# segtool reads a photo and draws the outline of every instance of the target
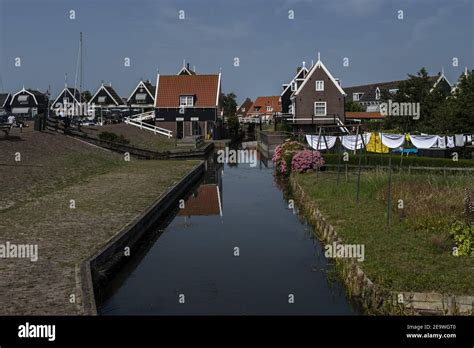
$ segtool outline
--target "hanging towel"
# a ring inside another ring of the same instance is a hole
[[[458,147],[463,147],[464,145],[464,135],[462,134],[457,134],[453,137],[455,137],[455,145]]]
[[[367,151],[369,152],[382,153],[388,153],[389,151],[388,147],[382,144],[379,133],[371,133],[370,140],[367,144]]]
[[[438,136],[436,135],[410,135],[410,139],[412,143],[416,148],[421,149],[428,149],[434,146],[438,141]]]
[[[438,136],[438,142],[437,147],[441,149],[446,149],[446,137],[444,136]]]
[[[452,136],[447,136],[447,148],[454,148],[455,146],[454,141],[454,137]]]
[[[342,144],[345,148],[349,150],[353,150],[360,149],[367,145],[370,140],[371,134],[372,133],[366,133],[362,135],[361,134],[357,135],[351,135],[341,136],[340,139]],[[357,136],[357,140],[356,142],[356,138]]]
[[[387,134],[381,133],[380,132],[383,145],[387,146],[387,147],[392,149],[402,147],[405,141],[405,135],[401,134]]]
[[[306,139],[308,143],[313,149],[320,150],[326,150],[326,143],[327,145],[327,149],[331,149],[335,144],[337,137],[338,136],[324,136],[310,135],[306,135]]]

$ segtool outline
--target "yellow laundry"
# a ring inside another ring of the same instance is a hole
[[[389,148],[382,144],[381,139],[379,133],[371,133],[370,139],[368,143],[366,148],[368,152],[383,153],[389,153]]]

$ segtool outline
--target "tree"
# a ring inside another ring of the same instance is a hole
[[[220,99],[221,104],[223,111],[224,118],[227,119],[227,125],[231,136],[234,137],[238,136],[240,131],[240,125],[238,119],[236,115],[237,107],[236,96],[233,92],[226,94],[221,94]]]
[[[361,112],[365,111],[365,108],[359,103],[355,101],[347,101],[345,104],[345,111],[348,112]]]

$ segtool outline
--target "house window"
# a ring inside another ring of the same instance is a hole
[[[314,115],[317,116],[326,116],[327,114],[326,106],[326,102],[315,102],[314,105]]]
[[[291,85],[291,91],[296,91],[297,87],[297,83],[296,82],[292,82]]]
[[[395,89],[389,89],[389,92],[392,94],[396,94],[398,92],[398,88],[393,88]]]
[[[146,99],[146,94],[144,93],[137,93],[135,99],[138,101],[145,101]]]
[[[315,84],[316,86],[316,91],[324,91],[324,81],[322,80],[317,80]]]
[[[18,97],[18,101],[21,102],[26,102],[28,101],[28,97],[30,96],[27,95],[21,95]]]
[[[192,107],[194,105],[193,96],[180,96],[180,107]]]
[[[260,110],[260,106],[256,106],[258,107],[254,107],[254,110],[257,112],[261,111]]]
[[[353,101],[358,101],[362,98],[363,94],[364,93],[353,93]]]
[[[273,107],[271,106],[267,106],[266,108],[267,112],[269,112],[273,111]]]
[[[242,113],[243,112],[247,111],[246,110],[245,107],[241,108]]]
[[[98,99],[98,103],[105,103],[106,99],[106,97],[104,96],[99,96]]]
[[[377,88],[375,92],[375,98],[376,100],[380,100],[381,96],[380,90],[377,86]]]

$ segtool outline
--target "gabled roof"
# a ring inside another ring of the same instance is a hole
[[[163,107],[178,108],[180,105],[180,96],[195,96],[194,107],[217,107],[219,103],[220,85],[221,74],[214,75],[157,75],[157,84],[155,102],[155,107]]]
[[[87,102],[88,101],[84,99],[86,98],[81,98],[79,90],[75,88],[69,87],[65,87],[59,94],[55,100],[53,101],[52,105],[56,104],[56,103],[61,95],[65,92],[69,94],[74,100],[77,103],[79,103],[80,98],[83,102]]]
[[[123,105],[124,103],[122,99],[115,91],[112,87],[113,86],[105,86],[103,83],[100,88],[99,88],[91,99],[91,101],[94,99],[101,90],[105,90],[107,93],[115,103],[117,105]]]
[[[297,80],[304,79],[308,72],[308,70],[304,65],[302,68],[298,70],[296,74],[290,82],[286,84],[283,84],[284,88],[282,93],[281,94],[282,97],[286,92],[289,87],[290,89],[291,84]]]
[[[155,97],[155,86],[152,85],[150,81],[145,81],[141,80],[138,84],[134,90],[127,99],[127,103],[141,86],[144,88],[154,101]]]
[[[323,70],[329,78],[334,84],[341,93],[341,94],[346,95],[346,94],[340,85],[325,66],[319,58],[315,65],[311,67],[310,71],[306,74],[306,77],[304,81],[300,86],[294,93],[293,95],[295,96],[299,94],[302,89],[303,89],[307,82],[315,71],[319,68],[323,69]]]
[[[177,75],[196,75],[196,73],[190,69],[186,67],[183,67],[178,73]]]
[[[10,104],[11,106],[15,97],[20,94],[24,93],[28,94],[32,96],[34,100],[36,105],[48,104],[47,103],[48,98],[47,95],[37,90],[30,89],[26,89],[23,87],[22,89],[13,95],[11,99]]]
[[[11,95],[10,93],[3,93],[5,94],[0,94],[0,107],[5,107],[5,105],[8,100]]]
[[[260,96],[258,97],[257,97],[247,114],[252,114],[250,113],[258,114],[263,113],[263,114],[267,113],[266,108],[267,106],[271,106],[273,108],[272,112],[281,112],[281,109],[280,96]],[[254,109],[260,106],[260,110],[258,112]]]

